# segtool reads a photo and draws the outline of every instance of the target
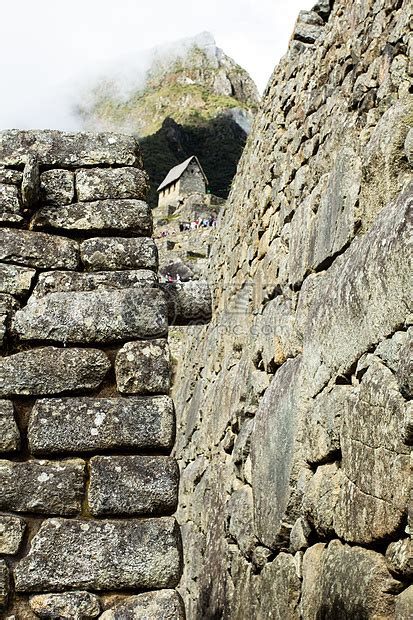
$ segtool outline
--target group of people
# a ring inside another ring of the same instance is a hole
[[[193,221],[189,222],[179,222],[179,228],[180,232],[191,230],[194,230],[200,228],[217,227],[217,221],[215,216],[211,216],[204,218],[199,218]]]

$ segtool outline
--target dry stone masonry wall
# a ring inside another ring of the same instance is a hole
[[[0,617],[19,620],[39,618],[72,619],[184,618],[183,602],[175,590],[183,570],[180,532],[173,514],[177,507],[179,472],[176,460],[170,455],[175,435],[175,415],[170,393],[170,363],[167,339],[168,318],[187,323],[194,313],[209,312],[209,293],[204,285],[201,298],[193,286],[158,287],[157,250],[152,239],[152,216],[145,201],[148,185],[136,141],[130,137],[112,134],[67,134],[51,131],[1,132],[0,138],[0,341]]]
[[[179,359],[174,394],[179,414],[176,453],[181,469],[179,511],[185,560],[180,588],[190,620],[219,618],[299,620],[408,620],[413,608],[411,521],[407,511],[411,486],[410,451],[413,441],[411,363],[411,251],[413,184],[412,3],[406,0],[322,0],[309,12],[301,12],[288,51],[273,74],[240,164],[229,201],[220,217],[209,274],[215,290],[215,309],[210,326],[192,327],[185,354]]]

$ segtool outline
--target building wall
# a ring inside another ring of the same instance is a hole
[[[181,469],[179,513],[186,562],[180,587],[190,620],[231,619],[329,620],[351,618],[408,620],[412,606],[408,505],[410,484],[409,453],[413,438],[411,407],[412,385],[407,381],[411,343],[408,254],[408,239],[411,235],[413,114],[410,26],[412,4],[406,0],[323,0],[314,12],[300,14],[288,52],[273,73],[238,169],[231,195],[220,217],[208,275],[214,289],[214,316],[209,327],[194,326],[175,359],[177,376],[174,392],[178,416],[176,453]]]
[[[180,533],[172,514],[176,507],[179,472],[176,461],[169,455],[174,441],[174,409],[169,394],[170,369],[167,336],[169,307],[163,291],[157,285],[157,251],[152,238],[151,210],[144,202],[149,187],[135,139],[125,136],[12,131],[0,134],[0,177],[0,614],[2,618],[119,618],[145,615],[148,607],[157,609],[160,617],[184,618],[182,603],[175,590],[182,571]]]
[[[202,173],[195,161],[192,161],[181,177],[179,190],[181,194],[202,193],[206,193],[206,186],[204,178]]]

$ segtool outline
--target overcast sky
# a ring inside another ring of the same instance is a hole
[[[1,73],[0,128],[40,128],[77,129],[70,107],[79,100],[81,91],[86,84],[105,72],[105,67],[135,65],[145,57],[144,50],[207,30],[215,36],[218,46],[248,70],[262,92],[276,63],[285,52],[292,29],[299,10],[312,8],[316,0],[206,0],[202,2],[187,0],[73,0],[66,2],[55,0],[21,0],[9,3],[3,0],[0,15],[2,24],[0,42]]]

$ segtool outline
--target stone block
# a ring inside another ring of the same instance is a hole
[[[0,266],[0,293],[4,293],[14,295],[18,297],[26,295],[30,290],[33,278],[36,272],[34,269],[27,268],[9,264],[1,263]]]
[[[212,300],[211,291],[207,282],[199,281],[192,281],[188,282],[183,282],[163,283],[160,285],[165,294],[168,304],[169,325],[175,325],[201,324],[208,323],[211,318],[212,310]]]
[[[8,166],[20,166],[26,163],[28,154],[35,154],[41,164],[61,168],[75,168],[84,166],[104,164],[111,165],[141,166],[142,163],[138,144],[134,138],[125,134],[80,132],[70,133],[53,130],[5,130],[0,133],[0,164]]]
[[[25,521],[18,517],[6,515],[0,515],[0,554],[12,555],[16,554],[19,550],[26,527]]]
[[[143,593],[129,597],[105,612],[100,617],[101,620],[124,620],[127,618],[151,620],[185,620],[185,614],[183,602],[179,594],[173,590],[159,590],[161,591]]]
[[[161,336],[167,333],[168,326],[166,302],[162,292],[156,288],[133,288],[121,290],[101,290],[82,292],[51,293],[40,299],[33,298],[22,310],[16,312],[13,324],[14,333],[23,341],[38,340],[49,342],[76,343],[108,343],[137,338]]]
[[[350,386],[338,385],[329,391],[325,390],[315,398],[306,414],[304,419],[305,431],[303,435],[304,452],[306,460],[311,464],[322,463],[327,461],[331,461],[340,449],[340,434],[341,418],[344,408],[349,406],[350,400],[353,390]]]
[[[21,171],[14,170],[5,168],[4,166],[0,165],[0,183],[13,185],[20,186],[22,182],[22,178],[23,174]]]
[[[13,452],[19,449],[20,445],[20,434],[14,416],[13,405],[11,401],[5,400],[0,400],[0,452]]]
[[[122,450],[127,449],[142,450],[169,450],[173,445],[175,427],[173,403],[171,399],[165,396],[142,398],[137,397],[123,398],[91,398],[83,397],[37,400],[30,417],[28,432],[30,450],[34,454],[75,453],[102,450]]]
[[[267,547],[274,548],[281,542],[289,540],[289,530],[298,518],[301,499],[298,481],[300,474],[300,465],[297,456],[297,435],[299,424],[299,412],[297,407],[300,379],[300,357],[284,363],[275,375],[260,404],[255,419],[255,425],[251,442],[252,472],[256,534],[258,539]]]
[[[310,394],[317,394],[333,375],[346,374],[351,366],[365,351],[404,324],[409,306],[410,272],[408,266],[410,257],[409,242],[411,235],[410,215],[413,203],[413,183],[408,185],[399,198],[380,213],[371,229],[364,235],[354,240],[350,247],[317,282],[308,313],[303,339],[303,361]]]
[[[411,620],[411,611],[413,607],[413,585],[410,585],[400,594],[396,597],[395,609],[395,613],[394,620]]]
[[[30,606],[37,617],[50,620],[58,618],[60,620],[92,620],[100,615],[100,602],[97,596],[85,591],[75,591],[63,593],[38,595],[30,598]]]
[[[10,582],[9,571],[8,567],[5,561],[0,559],[0,610],[4,608],[7,604],[10,586]]]
[[[58,169],[44,171],[40,177],[42,199],[45,204],[62,206],[70,204],[73,200],[75,191],[74,180],[74,173],[68,170]]]
[[[333,524],[335,511],[343,478],[339,467],[334,463],[319,466],[316,472],[307,485],[303,496],[302,509],[304,515],[308,521],[313,527],[319,536],[323,538],[334,534],[334,529]]]
[[[46,347],[38,349],[29,350],[5,357],[0,358],[0,397],[33,395],[34,396],[58,394],[86,389],[87,390],[97,388],[101,383],[110,367],[110,361],[104,353],[95,349],[60,349],[52,347]]]
[[[99,520],[48,519],[44,521],[34,538],[28,555],[19,562],[15,569],[15,583],[17,592],[43,592],[60,591],[65,589],[124,590],[151,588],[172,588],[177,585],[181,572],[181,557],[179,529],[174,519],[169,517],[159,519]]]
[[[81,253],[81,259],[87,270],[92,271],[116,270],[129,269],[151,269],[156,270],[158,263],[158,254],[156,246],[153,240],[149,238],[93,238],[82,242],[80,247]]]
[[[130,235],[150,236],[152,232],[152,216],[150,208],[145,202],[138,200],[101,200],[93,202],[72,204],[60,206],[46,206],[41,208],[36,212],[31,221],[31,228],[35,230],[53,230],[82,232],[88,236],[99,233],[122,233]]]
[[[411,538],[404,538],[396,542],[391,543],[386,550],[386,562],[389,569],[392,573],[398,575],[407,580],[412,579],[413,575],[413,542]]]
[[[341,469],[346,478],[342,486],[334,517],[334,526],[338,535],[348,541],[366,544],[391,537],[400,529],[407,511],[408,491],[406,483],[410,474],[409,449],[402,441],[401,432],[405,418],[405,402],[399,391],[397,381],[393,373],[376,356],[370,355],[365,361],[361,360],[356,371],[364,372],[360,384],[359,392],[348,407],[344,408],[342,416],[341,442],[342,458]],[[367,520],[365,514],[370,515]]]
[[[84,478],[85,462],[79,459],[70,459],[63,461],[40,461],[14,462],[0,459],[0,486],[2,490],[0,498],[0,510],[44,514],[67,515],[75,515],[80,512],[84,489]]]
[[[16,263],[23,266],[46,269],[77,269],[79,258],[78,243],[72,240],[63,237],[40,232],[10,229],[0,229],[0,260],[9,263]]]
[[[160,515],[171,514],[176,509],[178,496],[179,469],[175,459],[165,456],[144,456],[126,455],[124,456],[101,456],[93,457],[90,462],[90,481],[88,501],[92,514],[96,516],[123,515]]]
[[[110,168],[78,170],[76,173],[76,188],[79,201],[87,201],[102,200],[107,198],[118,199],[130,199],[145,200],[149,189],[149,184],[148,175],[144,171],[130,167],[128,168],[120,168],[110,169]]]
[[[115,364],[116,381],[119,392],[125,394],[168,394],[170,387],[170,354],[167,340],[163,339],[154,339],[156,340],[144,341],[128,342],[121,348],[117,354]]]
[[[40,200],[40,176],[39,163],[36,155],[32,154],[28,154],[24,168],[23,173],[21,189],[22,204],[27,209],[32,209],[36,207]]]
[[[157,283],[157,276],[155,272],[151,270],[142,269],[140,270],[89,272],[56,271],[40,273],[36,285],[33,290],[32,295],[37,298],[43,297],[47,294],[51,293],[72,291],[76,292],[83,291],[91,291],[99,289],[121,289],[148,286],[156,287]],[[0,266],[0,284],[1,282],[1,264]]]
[[[0,224],[15,223],[19,223],[23,221],[23,218],[21,210],[20,197],[20,192],[14,185],[0,184]]]
[[[10,326],[13,316],[18,308],[20,307],[17,301],[11,295],[5,294],[0,294],[0,347],[5,346],[5,343],[10,331]]]
[[[240,550],[246,558],[250,558],[256,543],[254,531],[254,521],[253,494],[250,486],[246,485],[234,491],[230,497],[227,506],[227,516],[228,532],[231,538],[235,540]]]
[[[350,547],[334,539],[326,548],[324,544],[317,544],[307,550],[304,556],[301,610],[303,620],[312,620],[316,618],[377,618],[388,620],[394,620],[395,594],[400,590],[401,584],[392,578],[386,567],[384,558],[381,554],[359,547]]]
[[[256,618],[263,618],[271,617],[270,614],[277,620],[299,620],[300,616],[299,611],[299,604],[301,589],[301,584],[297,572],[293,556],[285,553],[280,553],[273,562],[266,564],[262,571],[257,594],[258,602],[258,606]]]

